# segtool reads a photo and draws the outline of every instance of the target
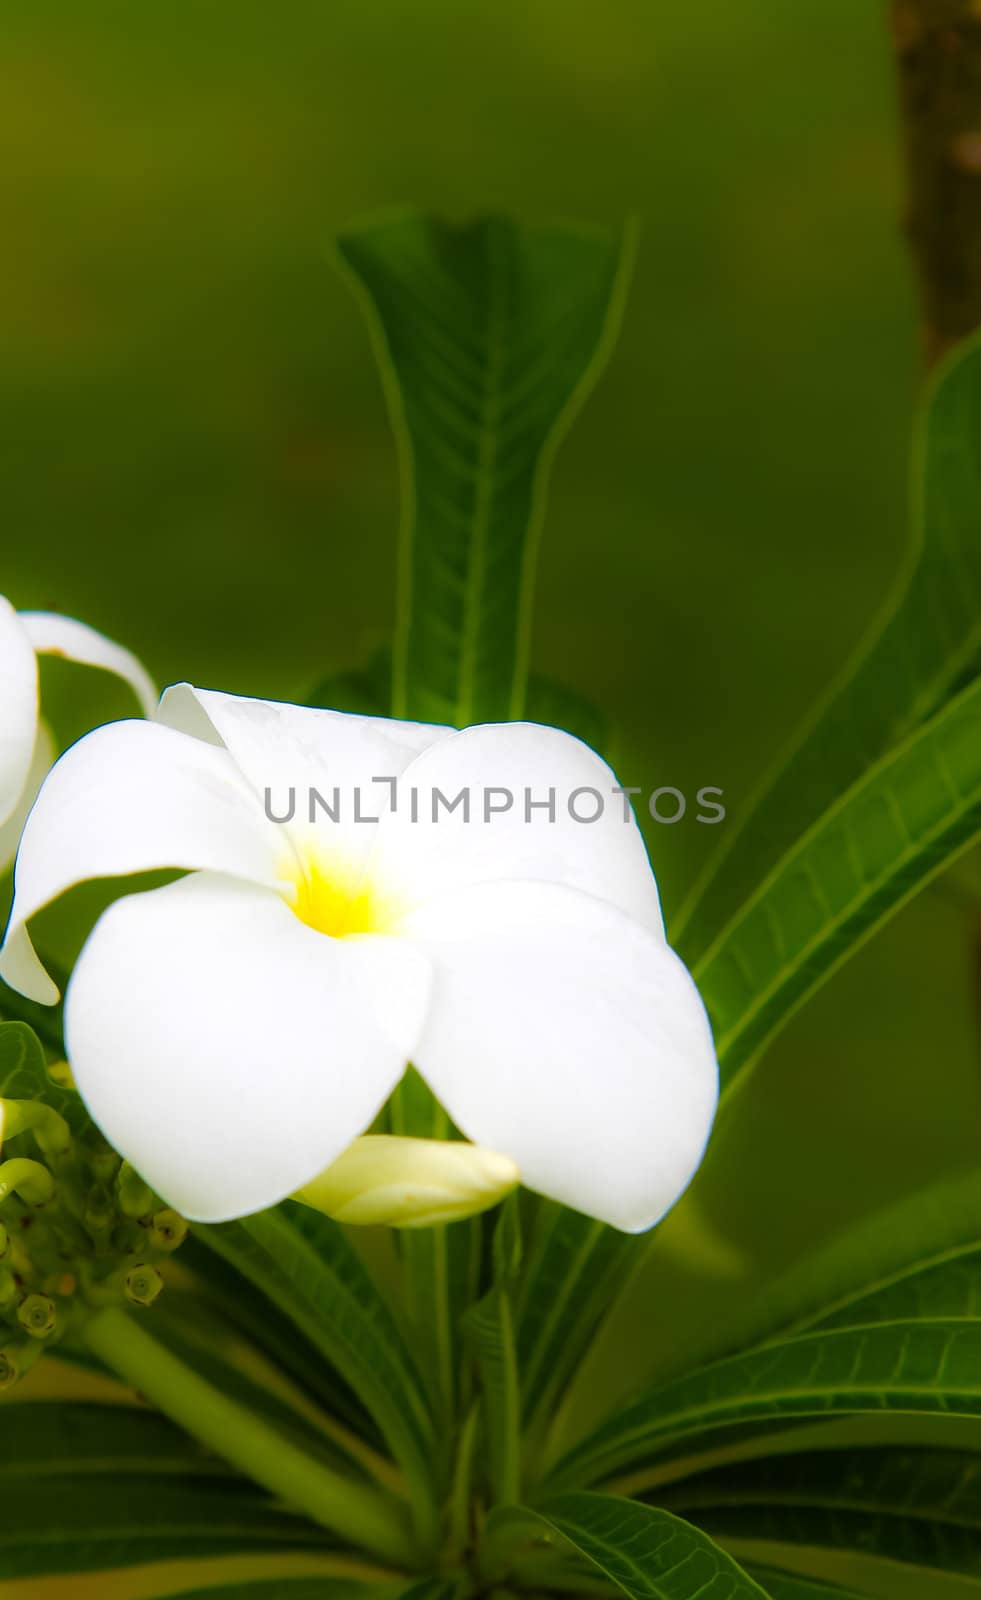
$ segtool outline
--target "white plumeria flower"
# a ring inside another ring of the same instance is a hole
[[[220,1221],[261,1209],[308,1185],[369,1126],[412,1061],[466,1138],[515,1162],[528,1187],[628,1231],[646,1230],[679,1198],[700,1162],[717,1102],[717,1067],[707,1018],[691,977],[665,942],[656,886],[637,824],[618,797],[591,826],[573,820],[560,798],[553,821],[544,807],[525,813],[522,795],[613,789],[616,777],[594,752],[568,734],[530,723],[441,728],[252,700],[180,685],[164,693],[156,723],[119,722],[93,732],[62,757],[46,780],[25,830],[16,868],[15,901],[0,962],[5,981],[37,1000],[52,1003],[58,993],[34,955],[25,923],[77,881],[164,867],[189,868],[189,875],[163,888],[122,897],[101,916],[82,951],[66,996],[66,1042],[77,1085],[108,1139],[173,1206],[192,1219]],[[469,822],[459,809],[433,822],[430,795],[455,797],[465,785],[473,797]],[[340,820],[307,820],[310,789],[329,802],[338,790]],[[485,821],[481,795],[507,789],[520,798]],[[275,823],[291,788],[298,799],[290,823]],[[357,786],[364,821],[354,821],[351,795]]]
[[[81,622],[48,612],[16,612],[6,598],[0,595],[0,871],[13,861],[23,825],[44,776],[56,755],[50,732],[39,713],[37,654],[56,655],[112,672],[130,684],[146,716],[153,716],[158,693],[139,661],[129,652]]]

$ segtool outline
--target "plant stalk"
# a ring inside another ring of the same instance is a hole
[[[83,1337],[92,1353],[199,1441],[282,1500],[340,1536],[403,1571],[414,1566],[418,1558],[405,1507],[392,1497],[346,1478],[284,1439],[276,1429],[186,1366],[148,1334],[131,1316],[116,1307],[101,1311],[84,1326]]]

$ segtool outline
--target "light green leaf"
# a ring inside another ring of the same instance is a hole
[[[285,1201],[281,1206],[240,1221],[216,1226],[196,1226],[195,1235],[265,1295],[351,1387],[373,1418],[414,1486],[427,1483],[431,1471],[432,1423],[419,1378],[391,1312],[372,1278],[340,1227],[309,1209]]]
[[[571,1545],[582,1559],[634,1600],[759,1600],[766,1595],[741,1567],[702,1532],[662,1509],[610,1496],[591,1494],[568,1494],[532,1511],[523,1508],[503,1508],[492,1515],[489,1526],[492,1538],[520,1537],[522,1530]]]
[[[35,1032],[27,1023],[19,1021],[0,1022],[0,1097],[40,1101],[50,1106],[62,1116],[75,1133],[91,1128],[91,1122],[78,1094],[57,1084],[48,1072],[44,1050]]]
[[[457,226],[410,213],[368,222],[342,232],[336,245],[375,332],[401,459],[403,487],[403,535],[393,701],[395,715],[456,725],[521,716],[524,712],[535,557],[550,461],[568,424],[598,373],[613,342],[624,296],[630,251],[606,232],[564,227],[523,228],[496,216]]]
[[[976,682],[874,767],[835,802],[759,886],[728,927],[697,963],[693,972],[712,1018],[726,1094],[742,1066],[757,1055],[799,1006],[874,930],[980,835],[981,829],[981,682]]]
[[[62,1022],[63,1016],[63,1005],[61,1001],[54,1007],[39,1004],[24,997],[0,980],[0,1027],[17,1021],[30,1027],[53,1057],[63,1058],[65,1053]],[[46,954],[43,962],[63,993],[67,979],[66,975],[58,971],[57,967]]]
[[[798,836],[876,761],[939,710],[981,665],[981,342],[975,339],[940,370],[919,422],[913,469],[913,546],[894,596],[864,642],[747,811],[743,826],[730,825],[672,935],[690,965],[698,961],[758,882],[793,847]]]

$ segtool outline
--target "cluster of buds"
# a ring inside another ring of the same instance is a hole
[[[132,1168],[108,1147],[91,1124],[75,1134],[58,1111],[38,1100],[0,1099],[0,1238],[0,1391],[10,1387],[31,1367],[45,1348],[71,1336],[94,1310],[119,1301],[143,1308],[152,1304],[164,1286],[159,1265],[180,1246],[187,1233],[187,1222],[160,1200]]]

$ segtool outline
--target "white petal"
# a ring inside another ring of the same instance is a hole
[[[28,778],[34,748],[38,711],[38,681],[35,654],[20,618],[6,599],[0,595],[0,823],[11,816],[20,800]]]
[[[15,898],[0,961],[0,977],[30,996],[48,1004],[57,996],[18,931],[36,912],[77,882],[161,868],[210,868],[270,886],[283,880],[287,848],[280,832],[265,819],[260,805],[226,753],[152,722],[122,721],[102,727],[78,742],[55,764],[43,785],[23,832],[15,872]]]
[[[369,1125],[401,1076],[419,1031],[428,998],[429,964],[411,945],[371,937],[334,941],[305,928],[276,894],[209,874],[197,874],[165,888],[119,900],[99,920],[77,964],[66,999],[66,1043],[76,1084],[107,1138],[166,1200],[190,1219],[220,1221],[262,1209],[310,1181]]]
[[[292,789],[295,809],[292,819],[283,825],[300,853],[320,852],[349,876],[355,877],[375,835],[375,822],[387,809],[392,779],[398,778],[418,752],[451,735],[452,729],[241,697],[179,684],[164,691],[157,718],[166,724],[224,746],[251,785],[276,817],[287,817]],[[315,790],[330,805],[337,789],[339,818],[333,822],[322,805],[315,805],[316,821],[310,823],[310,792]]]
[[[614,793],[618,778],[586,744],[559,730],[528,723],[478,725],[451,736],[419,756],[406,771],[399,789],[398,812],[385,818],[375,848],[371,871],[409,905],[419,905],[447,891],[483,881],[522,879],[563,883],[616,905],[640,924],[664,937],[658,894],[641,833],[631,811],[625,818],[624,798]],[[437,798],[437,792],[449,803],[462,792],[469,796],[469,821],[462,804],[450,812]],[[599,811],[593,795],[602,796],[604,812],[593,822],[574,820],[568,803],[584,818]],[[484,804],[505,806],[508,794],[513,798],[510,807],[488,814]],[[548,800],[554,790],[554,814],[534,803]]]
[[[42,612],[21,612],[20,618],[37,653],[54,655],[111,672],[129,684],[140,703],[144,716],[153,716],[157,701],[157,691],[145,668],[131,652],[80,621],[54,613]]]
[[[34,748],[28,773],[18,802],[13,812],[0,826],[0,872],[5,871],[15,857],[19,841],[28,815],[43,781],[56,757],[56,752],[53,735],[42,717],[37,723]]]
[[[434,971],[433,1003],[414,1061],[460,1129],[473,1141],[506,1154],[517,1163],[526,1186],[632,1233],[650,1227],[680,1197],[700,1162],[717,1102],[718,1073],[710,1030],[696,987],[667,944],[603,902],[553,884],[483,884],[411,913],[399,929],[431,955]]]

